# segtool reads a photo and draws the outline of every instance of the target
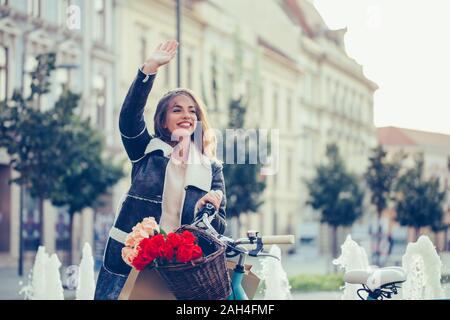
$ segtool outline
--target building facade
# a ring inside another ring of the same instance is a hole
[[[365,77],[360,66],[346,54],[344,42],[345,30],[329,30],[312,4],[305,0],[184,0],[182,9],[181,86],[191,88],[206,101],[212,125],[220,130],[227,126],[229,100],[242,94],[248,107],[246,129],[276,130],[279,135],[277,150],[278,164],[276,174],[266,176],[267,187],[263,195],[264,203],[259,212],[242,216],[242,230],[234,220],[229,224],[236,236],[248,229],[260,230],[265,234],[295,234],[298,238],[306,233],[304,226],[309,224],[318,230],[319,242],[326,252],[329,231],[320,229],[318,215],[305,205],[307,193],[304,180],[312,177],[315,166],[323,160],[328,142],[337,142],[349,168],[358,173],[364,172],[369,149],[377,143],[373,121],[373,94],[377,86]],[[118,117],[124,97],[138,69],[159,42],[176,37],[175,1],[163,0],[141,1],[137,0],[19,1],[2,0],[0,7],[0,95],[10,95],[14,87],[20,87],[24,65],[27,72],[32,66],[34,54],[52,49],[57,51],[62,64],[77,64],[78,68],[58,69],[54,90],[47,105],[58,96],[59,83],[70,82],[71,87],[82,93],[81,113],[91,118],[105,134],[108,149],[120,159],[125,158],[118,128]],[[102,243],[130,182],[131,163],[126,166],[127,176],[114,187],[108,206],[95,212],[88,210],[77,217],[75,247],[85,241]],[[18,253],[18,231],[19,190],[16,186],[6,187],[3,178],[14,174],[7,165],[7,154],[0,149],[1,209],[9,223],[2,223],[2,228],[9,228],[9,242],[0,248],[16,257]],[[152,130],[153,113],[160,96],[177,86],[176,63],[172,62],[159,71],[145,113],[146,124]],[[44,243],[50,251],[55,250],[58,230],[58,209],[46,203]],[[77,26],[75,13],[66,11],[71,6],[80,12],[79,28],[68,29],[67,18]],[[24,51],[27,63],[21,63]]]
[[[229,98],[243,92],[249,96],[246,128],[260,128],[279,131],[279,164],[277,174],[266,177],[267,187],[263,196],[265,202],[258,214],[242,215],[242,229],[235,232],[242,234],[247,228],[255,228],[267,234],[293,233],[300,237],[303,224],[313,224],[321,235],[320,242],[325,249],[328,245],[328,230],[320,230],[317,215],[306,205],[307,193],[304,181],[313,175],[315,166],[323,160],[327,143],[337,142],[348,167],[360,175],[366,168],[369,151],[377,143],[373,119],[373,94],[378,86],[365,77],[361,66],[346,54],[344,42],[345,30],[330,30],[309,1],[211,0],[206,1],[186,1],[183,9],[182,58],[182,85],[200,93],[207,105],[213,126],[223,128],[227,122],[227,111]],[[139,65],[157,43],[176,36],[175,2],[158,0],[146,2],[136,1],[121,2],[120,13],[123,36],[119,37],[121,43],[120,78],[117,101],[123,99]],[[151,129],[153,110],[159,98],[168,90],[176,86],[174,63],[160,70],[146,109],[146,120]]]
[[[21,90],[26,96],[30,91],[31,71],[36,64],[35,58],[39,53],[53,52],[57,54],[56,69],[52,76],[52,87],[50,93],[42,97],[40,105],[42,110],[52,107],[62,90],[62,85],[66,85],[82,95],[79,111],[84,117],[91,116],[94,125],[99,127],[105,134],[107,145],[111,149],[114,141],[111,134],[113,130],[114,68],[116,58],[114,54],[114,5],[113,1],[99,0],[92,1],[82,0],[5,0],[0,2],[0,100],[10,97],[15,89]],[[74,249],[73,261],[78,261],[83,242],[93,243],[94,211],[88,209],[75,216],[73,244],[68,240],[68,229],[69,219],[67,211],[63,208],[55,208],[48,201],[44,202],[44,219],[40,222],[36,200],[31,198],[25,190],[24,203],[24,248],[26,253],[35,251],[39,239],[38,224],[43,224],[43,243],[49,252],[60,252],[63,257],[68,247],[72,245]],[[1,209],[1,225],[2,235],[0,251],[17,258],[19,254],[19,218],[20,188],[15,185],[9,185],[7,181],[18,174],[9,167],[9,159],[4,149],[0,151],[0,173],[2,184],[0,189]]]
[[[388,153],[388,157],[394,157],[397,153],[401,152],[407,156],[403,163],[405,167],[414,166],[414,156],[417,154],[423,154],[424,164],[424,179],[433,177],[438,178],[440,182],[441,191],[446,191],[446,198],[443,208],[444,214],[443,221],[446,226],[450,225],[450,136],[444,134],[394,127],[381,127],[377,129],[378,141]],[[441,232],[435,234],[428,228],[422,228],[421,233],[429,235],[439,251],[450,250],[450,239],[447,228]],[[407,242],[416,241],[413,228],[402,227],[395,222],[395,211],[392,207],[382,213],[392,221],[392,232],[401,232]]]

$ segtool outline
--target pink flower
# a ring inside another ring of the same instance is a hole
[[[137,224],[137,225],[132,228],[132,232],[128,234],[127,239],[126,237],[125,245],[129,247],[134,247],[138,245],[144,238],[148,238],[149,236],[148,232],[144,229],[144,226],[140,223]]]
[[[144,218],[142,222],[142,227],[145,232],[150,236],[153,236],[155,233],[155,229],[159,234],[159,227],[157,223],[156,222],[154,217],[146,217],[148,218]]]
[[[138,254],[138,250],[136,249],[131,248],[127,247],[123,247],[122,250],[122,258],[124,261],[126,263],[131,266],[132,266],[133,261],[137,256]]]

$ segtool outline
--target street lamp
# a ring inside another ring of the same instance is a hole
[[[181,42],[181,8],[182,4],[181,1],[183,0],[176,0],[176,36],[178,44],[177,66],[177,87],[181,87],[181,47],[182,49]]]

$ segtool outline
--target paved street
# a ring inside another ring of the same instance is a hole
[[[329,272],[330,261],[329,258],[319,256],[312,251],[303,251],[302,254],[287,255],[282,257],[282,261],[283,267],[288,276],[307,273],[322,274]],[[17,276],[17,267],[14,261],[4,256],[0,256],[0,299],[23,299],[19,292],[22,287],[28,283],[28,276],[31,265],[25,268],[25,276],[21,278]],[[300,300],[339,300],[342,295],[338,292],[292,292],[293,299]],[[441,256],[444,266],[443,273],[450,274],[450,253]],[[253,264],[253,269],[258,275],[261,271],[261,266],[258,259],[250,259],[246,262]],[[66,290],[65,293],[66,298],[73,299],[76,292]],[[450,285],[445,286],[446,295],[450,297]],[[256,299],[263,299],[264,295],[261,291],[256,295]]]

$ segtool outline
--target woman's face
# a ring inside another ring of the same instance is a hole
[[[178,137],[183,136],[190,136],[194,132],[197,120],[197,116],[195,104],[192,98],[183,94],[181,94],[174,97],[169,103],[168,109],[167,111],[165,124],[164,128],[168,129],[171,134]]]

